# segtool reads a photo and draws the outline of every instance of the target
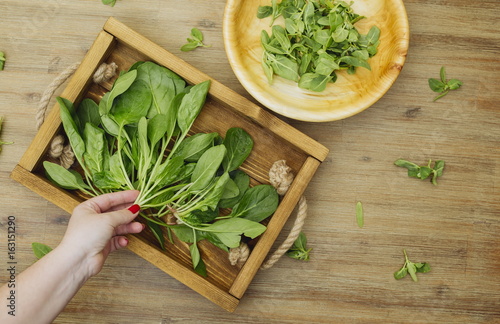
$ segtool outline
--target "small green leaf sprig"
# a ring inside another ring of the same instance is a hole
[[[0,71],[3,70],[4,70],[5,61],[6,61],[4,52],[1,52],[0,50]]]
[[[431,269],[429,264],[427,263],[414,263],[410,261],[405,250],[404,248],[403,250],[405,258],[405,262],[401,269],[400,269],[394,273],[394,278],[398,280],[404,278],[409,273],[413,281],[417,282],[418,280],[416,273],[426,273],[430,271]]]
[[[445,96],[451,90],[455,90],[459,88],[463,83],[456,79],[446,80],[446,73],[445,68],[443,65],[440,70],[440,80],[433,78],[429,78],[428,81],[430,89],[435,92],[440,93],[439,95],[435,97],[433,101],[435,101]]]
[[[114,7],[114,4],[115,6],[117,0],[102,0],[102,2],[104,5],[108,5],[109,6]]]
[[[187,38],[187,43],[181,47],[181,51],[186,52],[194,50],[199,47],[212,47],[209,45],[207,45],[203,43],[204,37],[202,33],[199,29],[195,28],[191,28],[191,38]]]
[[[419,166],[416,164],[403,159],[399,159],[394,162],[395,166],[403,167],[408,169],[408,176],[418,178],[424,180],[431,176],[432,176],[431,181],[434,185],[437,185],[437,177],[442,176],[445,163],[443,160],[436,160],[431,168],[432,160],[429,160],[428,166]]]
[[[0,139],[0,153],[2,149],[2,145],[9,145],[14,143],[12,142],[5,142]],[[2,125],[4,118],[3,116],[0,116],[0,131],[1,133]]]
[[[52,248],[46,245],[41,243],[33,242],[32,245],[32,249],[37,259],[40,259],[47,254],[52,251]]]
[[[310,255],[309,255],[312,250],[312,248],[307,249],[307,240],[306,235],[302,232],[301,232],[291,248],[286,252],[286,255],[294,259],[305,261],[309,260]]]

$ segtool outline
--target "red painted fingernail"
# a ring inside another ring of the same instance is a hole
[[[127,209],[134,214],[138,212],[139,212],[140,208],[141,207],[137,204],[135,204],[131,206]]]

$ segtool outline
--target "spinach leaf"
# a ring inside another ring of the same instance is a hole
[[[86,123],[83,135],[84,140],[86,144],[86,150],[84,154],[84,162],[88,169],[92,174],[97,173],[103,171],[104,165],[104,151],[108,149],[105,144],[104,131],[101,129],[90,123]]]
[[[74,153],[77,160],[82,164],[83,160],[83,156],[85,152],[85,143],[82,138],[78,131],[76,124],[73,118],[69,109],[73,106],[68,106],[65,99],[60,97],[56,97],[60,107],[60,115],[63,126],[64,129]]]
[[[202,154],[211,147],[214,146],[215,139],[219,136],[216,132],[212,133],[198,133],[184,139],[174,154],[174,156],[181,156],[185,161],[190,162],[194,162],[198,161]]]
[[[166,73],[167,69],[151,62],[145,62],[137,67],[137,76],[136,80],[140,80],[144,81],[152,95],[151,106],[148,112],[148,117],[152,117],[157,114],[164,114],[168,116],[170,104],[173,99],[178,93],[173,79],[170,74]]]
[[[147,225],[159,243],[161,248],[164,250],[165,250],[164,242],[165,240],[161,226],[155,223],[148,220],[147,221]]]
[[[92,100],[86,97],[80,104],[76,112],[77,117],[79,122],[79,127],[80,133],[83,133],[86,123],[90,123],[95,126],[99,126],[101,122],[98,105]]]
[[[210,148],[202,154],[191,176],[192,185],[189,190],[193,191],[200,190],[206,187],[212,180],[215,174],[219,168],[226,152],[226,149],[224,145],[219,145]]]
[[[210,80],[207,80],[192,87],[189,92],[183,97],[180,105],[177,112],[177,122],[183,134],[187,134],[188,131],[204,105],[210,84]]]
[[[143,117],[146,116],[151,106],[152,98],[152,94],[147,83],[142,80],[136,80],[127,90],[127,91],[118,96],[110,111],[118,125],[124,125],[136,123]],[[129,72],[128,73],[134,72],[136,70]]]
[[[235,170],[232,174],[233,181],[236,185],[238,189],[238,195],[232,198],[228,198],[222,197],[219,203],[219,207],[224,208],[233,208],[241,199],[245,193],[249,188],[250,178],[247,174],[240,170]]]
[[[90,187],[84,183],[81,175],[73,170],[68,170],[61,166],[57,164],[48,161],[44,161],[43,164],[48,179],[52,181],[62,188],[72,190],[79,190],[86,191],[86,189],[90,189]]]
[[[259,222],[270,216],[276,209],[279,202],[279,198],[275,188],[269,185],[258,185],[247,190],[241,199],[241,201],[235,206],[230,215],[232,217],[238,217],[257,222]]]
[[[265,226],[261,224],[247,219],[239,218],[231,218],[227,219],[220,220],[202,229],[205,231],[213,232],[223,244],[230,248],[235,248],[239,246],[242,234],[250,238],[254,238],[262,234],[266,230]]]
[[[226,172],[230,172],[240,167],[250,154],[253,148],[253,141],[249,134],[241,128],[231,128],[226,132],[226,136],[222,144],[227,148],[227,153],[223,160],[223,167]]]

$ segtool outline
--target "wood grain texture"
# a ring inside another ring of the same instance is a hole
[[[500,8],[497,0],[445,1],[405,0],[411,34],[407,60],[396,82],[378,102],[358,115],[337,122],[311,123],[283,119],[331,150],[306,190],[309,214],[304,230],[313,249],[310,262],[302,263],[285,257],[271,269],[258,272],[234,313],[228,313],[130,251],[122,250],[111,255],[101,272],[85,285],[55,321],[61,323],[374,323],[500,323],[500,191],[500,112],[499,108],[500,60]],[[16,216],[18,228],[17,245],[18,271],[23,270],[35,261],[30,245],[33,241],[56,246],[64,234],[69,217],[67,212],[8,177],[35,136],[35,109],[41,94],[49,83],[68,65],[81,61],[108,17],[113,16],[194,66],[255,103],[231,70],[223,47],[222,24],[225,1],[181,0],[120,0],[113,9],[95,1],[34,0],[27,2],[5,0],[0,2],[0,50],[7,54],[5,70],[0,72],[0,114],[6,117],[0,138],[16,143],[3,147],[0,156],[0,266],[5,267],[7,216]],[[430,158],[446,160],[447,165],[438,186],[407,177],[405,171],[392,165],[398,157],[425,164]],[[406,279],[396,281],[391,276],[404,262],[401,248],[405,248],[412,260],[430,262],[433,271],[419,276],[418,284]],[[433,103],[434,94],[428,87],[426,79],[439,77],[440,66],[446,66],[449,77],[463,80],[462,88]],[[179,51],[193,26],[202,30],[209,48],[186,53]],[[365,223],[362,229],[356,226],[355,205],[358,200],[364,204]],[[0,270],[0,282],[7,282],[7,273]]]

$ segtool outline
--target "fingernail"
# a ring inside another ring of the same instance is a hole
[[[131,206],[127,209],[134,214],[138,212],[139,212],[140,208],[141,207],[137,204],[135,204]]]
[[[142,223],[141,222],[142,228],[143,231],[146,227],[146,225]]]
[[[126,245],[128,245],[129,241],[127,238],[124,238],[126,242]]]

